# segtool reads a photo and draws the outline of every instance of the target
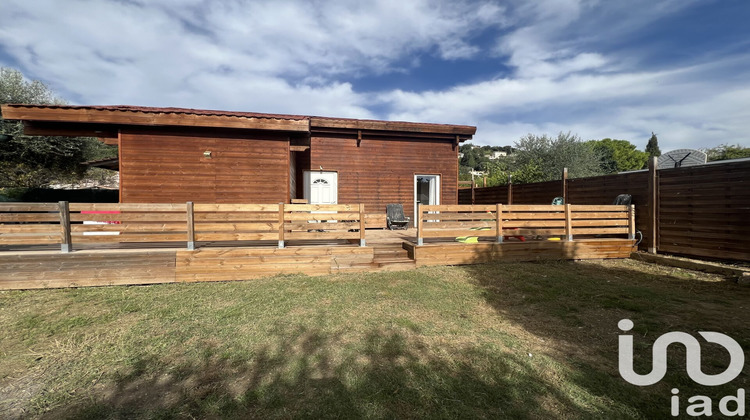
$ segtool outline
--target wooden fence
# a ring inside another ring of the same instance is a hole
[[[569,179],[563,174],[560,181],[459,190],[459,204],[549,204],[554,197],[563,196],[566,203],[577,205],[600,205],[612,203],[618,194],[630,194],[639,211],[636,216],[636,228],[643,236],[641,247],[651,252],[665,252],[692,256],[750,261],[750,193],[750,159],[736,161],[718,162],[697,166],[657,170],[653,159],[648,170],[594,177]]]
[[[54,203],[0,203],[0,245],[40,245],[59,244],[63,253],[72,251],[73,245],[136,243],[147,244],[177,242],[185,243],[188,249],[194,249],[196,242],[223,241],[276,241],[280,249],[290,240],[359,240],[360,246],[365,246],[365,214],[363,205],[247,204],[195,204],[191,202],[180,204],[103,204],[58,202]]]
[[[417,245],[423,245],[425,238],[439,238],[454,241],[476,241],[480,238],[492,238],[499,243],[511,236],[523,240],[527,237],[535,237],[559,239],[573,241],[575,237],[591,237],[597,235],[627,235],[627,239],[633,239],[635,234],[635,206],[613,205],[508,205],[497,204],[493,205],[420,205],[418,209],[419,222],[417,232]]]

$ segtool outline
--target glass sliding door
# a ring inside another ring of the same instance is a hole
[[[419,216],[417,213],[418,204],[427,205],[440,205],[440,175],[415,175],[414,184],[414,226],[417,226],[419,222]]]

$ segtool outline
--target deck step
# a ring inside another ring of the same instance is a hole
[[[379,270],[379,266],[374,263],[359,263],[350,265],[331,269],[333,273],[339,273],[362,272],[370,272]]]
[[[401,260],[397,261],[378,261],[378,270],[383,271],[395,271],[408,270],[412,269],[416,267],[415,261],[411,260]]]
[[[407,257],[400,258],[396,257],[389,257],[379,258],[377,257],[373,259],[374,264],[375,263],[410,263],[415,262]]]
[[[374,254],[375,258],[386,258],[397,257],[408,258],[408,251],[403,249],[383,250],[379,250],[375,249]]]

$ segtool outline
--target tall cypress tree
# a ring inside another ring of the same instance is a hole
[[[661,152],[658,145],[658,140],[656,135],[652,132],[652,134],[646,146],[645,151],[645,152],[649,154],[650,157],[657,157],[661,155]]]

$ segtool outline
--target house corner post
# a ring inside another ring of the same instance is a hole
[[[285,216],[284,218],[285,207],[282,201],[279,205],[279,219],[278,244],[278,248],[282,249],[285,248],[284,231],[285,233],[284,222]]]
[[[72,244],[71,229],[70,218],[69,201],[58,201],[59,212],[61,233],[61,252],[66,253],[72,252]]]
[[[186,203],[186,209],[187,231],[187,250],[195,250],[195,236],[194,225],[195,227],[194,218],[194,202],[190,201]]]

